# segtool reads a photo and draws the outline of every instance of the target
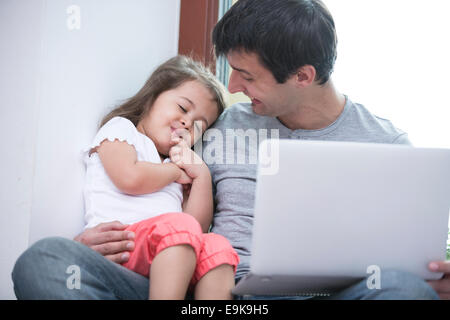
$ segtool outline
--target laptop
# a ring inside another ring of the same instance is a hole
[[[388,270],[399,270],[413,273],[426,280],[442,278],[442,274],[430,272],[427,268],[428,263],[435,260],[445,260],[448,232],[450,201],[450,149],[415,148],[408,146],[363,143],[278,140],[265,140],[260,146],[255,202],[250,271],[234,288],[233,293],[239,295],[329,295],[367,278],[367,286],[377,285],[383,289],[381,274]]]

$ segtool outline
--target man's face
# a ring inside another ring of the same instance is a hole
[[[275,117],[281,116],[289,112],[295,106],[294,87],[292,83],[292,79],[288,79],[285,83],[279,84],[268,69],[263,66],[260,62],[257,54],[238,51],[230,51],[227,56],[228,61],[232,69],[228,87],[230,93],[242,92],[251,99],[253,112],[259,115]]]

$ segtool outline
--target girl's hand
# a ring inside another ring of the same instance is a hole
[[[180,177],[174,182],[176,182],[183,185],[188,185],[192,184],[192,179],[188,174],[187,176],[186,172],[181,168],[178,169],[181,171]]]
[[[190,178],[195,179],[201,176],[205,176],[210,174],[208,168],[201,158],[191,149],[184,139],[177,137],[172,137],[171,144],[173,145],[169,152],[169,154],[171,161],[185,171]]]
[[[179,143],[181,141],[183,141],[190,147],[188,148],[192,147],[193,139],[193,138],[188,130],[186,129],[179,128],[172,132],[171,139],[171,146],[172,146]]]

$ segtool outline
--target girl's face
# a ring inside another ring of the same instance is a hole
[[[176,88],[161,93],[151,107],[148,113],[139,122],[137,126],[138,131],[149,137],[155,144],[158,151],[161,155],[168,156],[171,145],[170,142],[174,134],[181,136],[192,146],[195,142],[194,138],[197,139],[201,137],[204,132],[218,117],[218,108],[213,96],[207,88],[198,81],[194,80],[185,82]]]

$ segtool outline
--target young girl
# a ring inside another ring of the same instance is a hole
[[[224,108],[223,87],[205,67],[184,56],[176,56],[158,67],[138,93],[106,116],[101,123],[101,127],[86,155],[87,175],[84,193],[85,197],[87,229],[100,223],[117,220],[130,226],[126,229],[135,232],[135,249],[123,266],[150,278],[149,299],[184,299],[188,289],[193,288],[195,299],[232,299],[231,290],[234,285],[234,274],[240,258],[225,238],[217,234],[207,233],[212,220],[213,206],[211,179],[208,167],[191,149],[195,137],[199,137],[217,118]],[[183,186],[191,185],[189,193],[183,193]]]

